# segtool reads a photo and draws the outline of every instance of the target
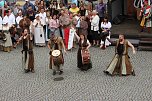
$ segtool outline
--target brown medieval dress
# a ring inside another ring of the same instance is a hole
[[[120,44],[119,40],[118,39],[116,44],[115,51],[115,55],[113,59],[105,72],[111,75],[119,74],[120,75],[128,75],[133,74],[134,71],[130,61],[130,57],[128,55],[128,46],[129,48],[128,43],[127,39],[126,41],[125,39],[124,44]]]
[[[32,41],[30,39],[30,35],[29,35],[25,38],[26,39],[22,38],[23,47],[22,54],[22,67],[26,70],[28,70],[33,71],[34,69],[34,59],[33,46]]]
[[[83,71],[87,71],[87,70],[92,68],[92,64],[90,59],[90,62],[87,64],[83,64],[82,59],[82,57],[81,52],[82,48],[86,48],[88,46],[87,41],[88,40],[84,40],[84,42],[81,41],[81,38],[79,41],[79,47],[77,55],[77,67],[81,69]]]
[[[52,71],[58,71],[63,70],[62,66],[64,65],[64,60],[62,50],[63,46],[62,45],[64,44],[62,38],[61,37],[57,37],[56,42],[52,41],[54,40],[49,40],[48,42],[48,46],[49,44],[51,49],[49,55],[50,53],[50,61],[49,68],[52,69],[54,70]],[[58,50],[62,53],[59,55],[61,55],[60,59],[61,57],[60,61],[55,61],[55,63],[53,58],[54,58],[52,55],[52,51],[54,50]]]

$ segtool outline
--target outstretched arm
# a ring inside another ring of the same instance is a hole
[[[17,42],[13,47],[16,48],[17,45],[20,44],[21,40],[22,41],[23,36],[21,36]]]
[[[132,49],[134,55],[136,52],[134,47],[128,40],[128,44]]]
[[[80,40],[80,37],[78,36],[76,32],[74,33],[78,41]]]

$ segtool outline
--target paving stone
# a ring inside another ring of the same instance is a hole
[[[67,55],[65,55],[65,63],[63,67],[64,71],[64,74],[60,76],[59,75],[53,76],[52,72],[49,68],[49,50],[45,47],[34,47],[35,65],[35,73],[31,73],[25,74],[22,67],[21,62],[22,58],[21,57],[21,48],[19,47],[9,53],[4,52],[0,51],[0,101],[151,101],[152,95],[152,83],[151,85],[152,79],[152,61],[151,63],[152,57],[152,53],[147,51],[137,51],[137,54],[135,55],[132,54],[131,50],[129,50],[130,55],[132,64],[135,70],[136,76],[130,76],[122,77],[116,76],[112,77],[104,74],[103,72],[107,67],[111,61],[114,55],[114,47],[110,46],[105,50],[101,50],[98,48],[91,47],[90,51],[91,53],[91,58],[93,66],[91,70],[84,72],[80,71],[77,67],[77,49],[71,50],[73,51],[68,51]],[[56,77],[64,77],[64,80],[60,81],[56,81],[52,80]]]

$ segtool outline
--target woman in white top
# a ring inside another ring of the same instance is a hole
[[[98,35],[99,27],[99,19],[100,19],[98,15],[97,16],[97,11],[95,10],[93,10],[92,15],[93,15],[91,19],[91,30],[93,42],[93,46],[97,46],[95,45],[99,46],[99,33]]]
[[[43,28],[44,24],[43,20],[41,20],[38,14],[34,17],[36,18],[33,23],[34,29],[34,34],[35,44],[38,46],[45,46],[45,41],[44,32]]]
[[[110,22],[109,22],[107,17],[105,17],[103,21],[104,22],[101,22],[102,35],[102,39],[100,43],[100,48],[105,49],[107,45],[108,47],[111,43],[108,41],[110,38],[110,33],[111,35],[110,30],[112,26]]]

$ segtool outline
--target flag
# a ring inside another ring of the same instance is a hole
[[[68,50],[71,49],[72,49],[73,45],[74,35],[76,32],[77,31],[73,28],[71,28],[69,32],[69,36],[68,40],[69,38],[68,43]]]
[[[76,33],[76,30],[73,28],[65,28],[64,31],[65,45],[66,49],[68,49],[68,50],[72,48],[73,47],[74,33]]]

